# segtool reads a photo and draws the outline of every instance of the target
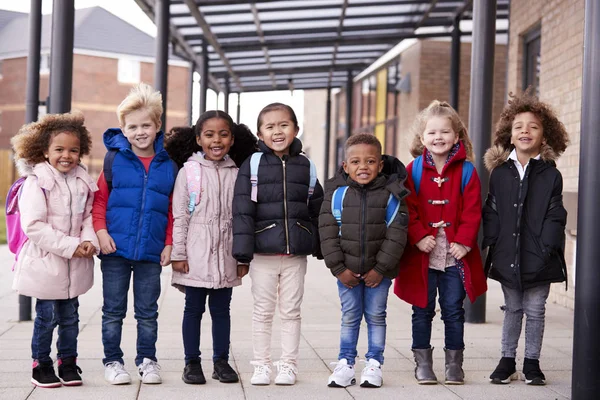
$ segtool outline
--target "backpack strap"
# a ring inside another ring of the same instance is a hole
[[[343,201],[349,186],[339,186],[334,192],[332,196],[331,207],[332,214],[335,219],[337,224],[339,228],[339,235],[341,236],[342,215],[343,207]]]
[[[194,211],[196,206],[200,203],[201,198],[202,178],[202,170],[201,166],[198,162],[194,161],[189,161],[184,163],[184,167],[186,175],[187,186],[189,197],[188,210],[190,214]]]
[[[463,193],[466,186],[470,180],[474,170],[474,165],[469,161],[465,160],[463,163],[462,169],[461,188],[461,193]]]
[[[397,214],[399,211],[400,206],[400,202],[394,195],[390,193],[387,204],[386,211],[386,216],[385,218],[386,226],[389,227],[395,218]]]
[[[258,170],[261,158],[263,154],[262,152],[256,152],[252,154],[250,161],[250,179],[252,187],[251,188],[251,199],[253,202],[257,202],[257,192],[258,174]]]
[[[118,150],[112,149],[105,154],[103,166],[103,174],[108,187],[109,192],[113,191],[112,190],[112,178],[113,180],[112,167],[113,163]]]
[[[420,187],[421,180],[423,168],[423,161],[422,156],[419,156],[414,159],[412,167],[412,177],[415,188],[416,194],[418,195]]]
[[[312,197],[317,180],[317,171],[315,163],[308,157],[304,154],[301,154],[305,157],[306,157],[309,162],[310,166],[310,178],[308,196],[309,200]]]

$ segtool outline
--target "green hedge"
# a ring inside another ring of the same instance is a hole
[[[4,212],[1,212],[0,215],[0,244],[6,244],[6,229],[5,216]]]

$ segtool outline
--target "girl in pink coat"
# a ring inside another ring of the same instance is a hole
[[[256,148],[257,140],[246,126],[235,124],[229,115],[221,111],[207,111],[200,116],[195,126],[173,128],[165,146],[170,156],[181,168],[176,180],[173,195],[173,250],[171,256],[173,272],[172,284],[185,293],[185,304],[182,327],[185,357],[185,366],[182,379],[187,384],[206,384],[200,361],[200,324],[206,305],[207,298],[212,321],[214,379],[227,383],[239,382],[238,375],[228,363],[230,339],[230,305],[233,287],[241,284],[241,278],[248,273],[248,264],[238,264],[232,254],[232,199],[239,166]]]
[[[41,387],[74,386],[82,384],[81,369],[76,365],[78,326],[78,296],[88,291],[93,283],[93,255],[97,253],[99,247],[92,225],[91,209],[94,195],[97,187],[81,163],[81,157],[90,153],[91,139],[81,114],[45,115],[37,122],[24,125],[11,140],[19,172],[26,178],[19,194],[19,205],[21,226],[28,239],[18,254],[13,287],[19,294],[37,298],[32,343],[32,356],[33,360],[32,383]],[[53,331],[58,324],[57,352],[58,364],[58,378],[55,373],[50,355]]]

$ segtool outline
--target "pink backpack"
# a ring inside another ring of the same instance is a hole
[[[18,258],[19,254],[24,244],[27,242],[28,238],[25,234],[21,226],[19,207],[19,200],[26,177],[21,177],[11,186],[7,194],[5,209],[6,219],[6,224],[7,242],[10,250],[15,256],[15,265]]]
[[[188,161],[184,163],[184,168],[186,173],[187,185],[189,197],[188,210],[190,214],[192,214],[196,206],[200,203],[202,191],[202,170],[201,166],[198,162],[194,161]]]

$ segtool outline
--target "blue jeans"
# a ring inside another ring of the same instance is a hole
[[[186,286],[185,291],[185,303],[182,327],[185,357],[186,364],[191,360],[197,360],[200,356],[200,325],[202,317],[206,307],[206,298],[208,297],[209,310],[211,315],[212,323],[213,355],[213,361],[220,359],[228,360],[229,354],[231,324],[230,313],[230,306],[233,288],[212,289]]]
[[[466,294],[460,273],[456,266],[446,268],[445,272],[429,269],[428,276],[428,302],[425,308],[413,306],[412,327],[413,349],[427,349],[431,347],[430,343],[432,327],[432,321],[435,315],[435,305],[436,295],[439,289],[439,302],[441,310],[441,318],[444,322],[445,332],[445,348],[449,350],[464,350],[464,311],[463,304]]]
[[[103,360],[104,364],[115,361],[123,362],[123,353],[120,347],[122,332],[122,326],[127,310],[127,298],[131,275],[133,271],[134,315],[137,322],[137,354],[135,360],[136,365],[140,365],[145,357],[146,358],[156,361],[156,346],[158,326],[157,322],[158,314],[158,300],[161,290],[160,274],[162,270],[160,264],[151,262],[130,260],[119,257],[103,257],[101,264],[103,277],[102,338],[105,356]]]
[[[366,359],[374,359],[383,364],[384,359],[383,354],[385,348],[386,334],[386,313],[388,293],[391,283],[391,279],[384,277],[379,285],[374,288],[367,287],[362,279],[358,285],[349,290],[339,280],[337,281],[342,310],[339,359],[346,359],[350,365],[354,365],[357,354],[357,344],[363,314],[367,323],[368,335],[368,350],[365,356]]]
[[[32,359],[37,360],[41,363],[45,364],[52,363],[50,355],[54,328],[58,325],[57,358],[62,359],[70,357],[77,357],[77,339],[79,331],[78,325],[79,321],[78,309],[79,305],[78,298],[62,300],[43,300],[37,299],[35,308],[36,312],[31,346],[32,350]]]

